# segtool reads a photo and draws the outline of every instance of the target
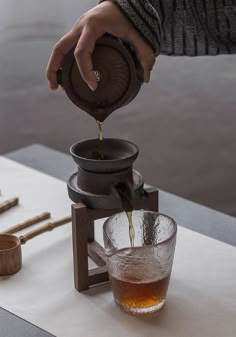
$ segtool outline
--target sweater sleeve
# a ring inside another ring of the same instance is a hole
[[[152,48],[156,54],[196,56],[203,55],[236,54],[236,6],[231,3],[236,0],[112,0],[115,5],[123,12],[135,28]],[[230,1],[230,6],[227,5]]]
[[[161,51],[162,26],[160,13],[155,5],[156,1],[140,0],[111,0],[117,6],[143,38],[149,45],[152,49],[157,56]],[[106,0],[99,1],[102,2]]]

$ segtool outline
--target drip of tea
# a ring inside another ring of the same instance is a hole
[[[97,120],[96,123],[97,121],[98,131],[98,141],[99,139],[98,146],[98,151],[94,152],[93,155],[93,159],[100,160],[104,160],[108,158],[105,158],[103,151],[103,135],[102,122],[101,122]]]
[[[103,135],[102,122],[101,122],[97,120],[96,122],[97,122],[99,134],[98,138],[101,143],[103,140]]]
[[[121,183],[116,186],[116,189],[120,197],[122,205],[123,210],[125,211],[128,219],[129,227],[129,233],[130,243],[131,247],[134,247],[135,230],[134,229],[132,214],[134,207],[134,193],[132,184],[128,183]]]
[[[129,225],[129,233],[130,243],[131,247],[134,247],[135,232],[133,223],[132,214],[134,212],[130,211],[127,211],[126,214],[128,219]]]

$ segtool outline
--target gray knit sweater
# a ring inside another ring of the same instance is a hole
[[[236,54],[236,0],[112,0],[127,17],[130,21],[152,48],[156,54],[179,55],[196,56],[201,55]]]

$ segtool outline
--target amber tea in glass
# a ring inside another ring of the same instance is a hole
[[[121,309],[132,314],[146,314],[153,313],[160,310],[164,306],[165,302],[170,278],[174,254],[177,230],[177,226],[174,220],[164,214],[148,211],[141,210],[139,211],[133,211],[132,215],[135,233],[134,246],[130,248],[129,227],[128,220],[125,212],[114,215],[107,220],[104,225],[104,241],[111,284],[112,289],[115,301]]]

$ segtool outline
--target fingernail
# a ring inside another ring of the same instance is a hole
[[[150,81],[150,75],[146,75],[144,79],[145,84],[146,83],[149,83]]]
[[[95,91],[97,87],[97,86],[92,83],[87,83],[87,84],[92,91]]]
[[[52,90],[56,90],[58,86],[59,85],[57,85],[53,83],[49,83],[50,89]]]

